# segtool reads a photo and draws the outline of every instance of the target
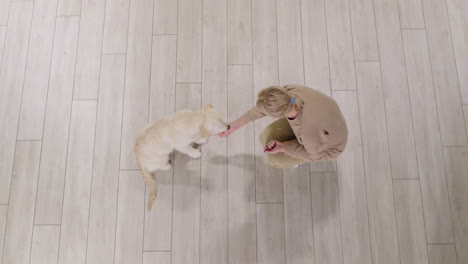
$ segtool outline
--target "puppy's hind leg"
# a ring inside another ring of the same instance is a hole
[[[169,156],[162,158],[161,159],[158,163],[161,165],[159,165],[159,169],[162,170],[166,171],[171,169],[172,167]]]
[[[167,164],[162,166],[160,169],[161,170],[162,170],[166,171],[171,169],[172,167],[172,166],[169,162],[169,160]]]
[[[201,153],[200,150],[196,149],[189,145],[184,145],[186,146],[178,146],[177,145],[176,150],[182,153],[186,154],[195,159],[201,157]]]
[[[162,156],[158,156],[150,160],[146,161],[145,165],[146,167],[149,171],[164,170],[170,170],[172,167],[169,158],[169,156],[165,155],[160,155]]]
[[[195,143],[200,144],[204,144],[208,142],[208,137],[206,137],[204,138],[200,137],[196,139]]]

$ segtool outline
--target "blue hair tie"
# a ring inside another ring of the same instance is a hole
[[[292,97],[290,99],[290,103],[291,105],[295,104],[296,100],[296,98]]]

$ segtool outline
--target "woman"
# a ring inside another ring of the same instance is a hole
[[[348,132],[345,120],[336,102],[330,97],[314,89],[296,85],[288,85],[284,86],[274,86],[266,88],[259,93],[256,105],[238,119],[230,123],[230,129],[218,135],[225,138],[244,125],[267,115],[279,119],[265,128],[259,137],[260,142],[264,147],[264,151],[267,155],[267,162],[274,167],[281,168],[289,168],[308,162],[323,161],[335,159],[344,151],[347,141]]]

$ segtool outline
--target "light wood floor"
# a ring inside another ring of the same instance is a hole
[[[151,264],[247,264],[252,263],[265,264],[341,264],[468,264],[468,0],[40,0],[28,1],[0,0],[0,263],[5,264]],[[162,116],[183,108],[197,109],[210,102],[228,120],[233,120],[254,105],[256,93],[266,86],[291,83],[306,85],[332,96],[340,105],[349,126],[349,144],[337,161],[312,164],[293,169],[277,170],[267,166],[257,136],[271,120],[267,118],[246,126],[227,139],[214,137],[202,148],[203,156],[198,161],[175,153],[173,170],[159,173],[159,196],[152,212],[145,211],[145,185],[134,161],[133,142],[138,130]]]

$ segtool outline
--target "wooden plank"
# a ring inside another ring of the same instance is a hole
[[[344,262],[342,251],[340,208],[338,182],[338,177],[337,173],[312,173],[310,176],[310,182],[312,205],[313,225],[315,249],[315,263],[332,263],[339,264]]]
[[[309,164],[310,168],[310,172],[336,172],[337,169],[336,160],[331,160],[333,161],[324,161],[311,163]]]
[[[0,24],[1,26],[5,26],[8,25],[9,14],[10,4],[10,0],[0,0]]]
[[[210,142],[202,147],[201,168],[201,192],[200,213],[201,217],[200,228],[200,262],[204,264],[228,263],[228,201],[227,196],[228,182],[227,177],[228,167],[226,163],[211,163],[212,158],[227,156],[227,141],[223,138],[215,136],[210,138]],[[202,81],[202,104],[213,104],[225,121],[227,116],[227,39],[226,32],[227,16],[226,12],[227,0],[203,0],[203,40]]]
[[[465,123],[467,131],[468,131],[468,105],[464,105],[463,108],[464,109]]]
[[[372,258],[375,263],[400,263],[395,210],[392,183],[390,160],[387,137],[387,129],[385,121],[384,99],[380,74],[380,66],[378,62],[360,62],[356,64],[356,69],[361,128],[361,132],[363,140],[363,151],[364,165],[366,176],[366,186],[369,215],[370,235],[372,246]]]
[[[103,55],[100,82],[100,86],[96,127],[93,173],[91,192],[88,231],[87,258],[85,263],[92,264],[114,264],[115,227],[116,221],[118,182],[120,154],[120,145],[124,89],[125,67],[125,55]]]
[[[152,58],[150,104],[150,124],[164,116],[173,113],[175,109],[175,90],[176,36],[162,35],[153,37]],[[158,171],[156,176],[158,183],[158,195],[151,211],[145,214],[144,250],[149,251],[171,250],[172,214],[172,188],[173,170],[168,171]]]
[[[99,78],[101,58],[103,37],[103,30],[106,0],[84,0],[82,6],[80,18],[80,27],[76,65],[73,99],[97,99],[98,95]]]
[[[153,36],[152,55],[151,83],[150,98],[150,114],[149,116],[150,124],[165,116],[173,113],[175,108],[175,94],[176,82],[175,78],[176,70],[176,36],[168,35],[162,35],[158,36]]]
[[[0,127],[3,127],[0,131],[0,171],[0,204],[6,204],[8,203],[12,169],[14,156],[15,142],[17,135],[17,127],[20,109],[21,99],[24,77],[24,70],[26,62],[28,44],[33,6],[31,2],[23,2],[21,3],[12,3],[10,10],[9,28],[6,35],[0,72],[0,84],[2,88],[0,91]]]
[[[35,217],[35,224],[60,224],[62,212],[62,208],[67,152],[71,108],[72,102],[73,80],[79,24],[79,17],[61,17],[57,19],[52,59],[49,89],[46,110],[40,171]]]
[[[137,169],[134,152],[134,144],[137,133],[148,124],[148,102],[150,86],[151,70],[151,62],[152,20],[153,0],[143,0],[141,1],[131,1],[130,6],[129,28],[128,39],[128,49],[126,65],[125,90],[122,133],[120,169]]]
[[[428,48],[424,30],[404,30],[403,35],[409,87],[411,100],[414,130],[416,135],[422,135],[415,138],[421,187],[425,220],[425,225],[428,243],[446,243],[453,242],[452,229],[450,219],[445,216],[450,215],[446,181],[440,135],[440,130],[437,115],[437,108],[434,94],[431,71]]]
[[[448,190],[450,198],[453,228],[456,246],[458,261],[458,263],[464,263],[468,262],[468,253],[466,249],[468,248],[468,225],[467,221],[468,217],[468,194],[466,190],[468,187],[468,180],[466,176],[468,169],[468,147],[454,147],[452,148],[445,148],[444,151],[445,160],[448,182]]]
[[[276,1],[277,23],[278,45],[279,80],[279,85],[294,84],[304,85],[304,72],[302,39],[301,16],[301,0],[279,0]]]
[[[144,222],[145,204],[145,184],[139,171],[121,171],[119,178],[118,205],[116,231],[115,254],[115,264],[132,263],[142,263]]]
[[[57,16],[80,16],[81,12],[82,0],[60,0],[59,1],[58,3]],[[87,1],[85,0],[83,0],[83,1]]]
[[[84,263],[86,259],[87,233],[83,231],[88,229],[89,210],[92,173],[95,130],[97,105],[95,100],[84,100],[82,101],[74,101],[72,105],[72,109],[69,144],[68,149],[66,174],[61,225],[59,254],[58,263]]]
[[[33,237],[32,243],[30,264],[39,264],[56,263],[58,258],[59,250],[60,230],[60,226],[56,225],[46,225],[42,226],[34,226]]]
[[[314,88],[328,95],[331,95],[330,82],[330,73],[328,53],[328,48],[327,31],[325,13],[325,2],[320,0],[309,0],[307,1],[301,1],[302,35],[303,43],[305,82],[306,86]]]
[[[160,264],[171,264],[171,252],[143,252],[143,264],[151,264],[155,263]]]
[[[411,112],[404,55],[398,11],[397,1],[393,0],[375,0],[374,3],[380,59],[381,74],[384,96],[385,109],[392,175],[393,179],[400,178],[417,178],[418,176],[415,146],[411,115],[407,114]]]
[[[3,253],[4,244],[5,238],[6,225],[7,215],[8,205],[0,205],[0,259],[2,259]]]
[[[420,186],[419,180],[415,179],[409,180],[393,180],[397,223],[401,258],[401,264],[409,264],[428,263],[428,256],[426,242],[426,238],[424,226],[424,216],[421,198]]]
[[[228,139],[228,156],[227,160],[228,168],[228,193],[229,237],[229,263],[233,264],[238,263],[256,263],[256,216],[255,193],[255,170],[254,129],[252,125],[248,125],[240,131],[231,135]],[[233,65],[228,67],[228,112],[228,119],[233,120],[244,113],[245,109],[249,108],[250,102],[244,99],[251,97],[253,93],[252,65]],[[219,162],[225,162],[224,158],[220,158]]]
[[[312,220],[311,189],[309,171],[307,164],[297,168],[287,169],[284,170],[284,214],[285,236],[285,250],[287,263],[314,263],[314,238]]]
[[[257,94],[263,89],[267,87],[278,83],[278,56],[276,26],[276,13],[274,1],[270,0],[257,0],[252,2],[253,51],[254,93]],[[265,155],[263,152],[263,147],[259,142],[256,138],[255,148],[256,174],[256,202],[282,202],[283,198],[283,193],[282,170],[274,168],[269,165],[265,162]],[[261,132],[273,119],[268,117],[258,120],[254,123],[254,130],[257,137]],[[255,105],[256,97],[252,99],[252,106]],[[245,111],[250,110],[247,107]]]
[[[257,262],[260,264],[277,264],[286,263],[285,248],[284,219],[283,204],[257,204],[257,255],[258,253]]]
[[[359,124],[359,111],[356,92],[343,92],[333,91],[333,97],[339,105],[347,122],[349,134],[347,146],[345,150],[337,161],[339,192],[341,209],[340,210],[342,230],[342,234],[343,256],[347,263],[362,264],[371,264],[371,251],[369,233],[369,226],[364,169],[362,152],[361,131]]]
[[[154,5],[153,34],[177,34],[177,23],[178,5],[177,1],[154,0]]]
[[[424,28],[425,26],[424,21],[424,17],[421,0],[398,0],[398,4],[400,17],[400,22],[401,28]]]
[[[457,257],[456,255],[455,246],[452,244],[449,244],[445,245],[428,245],[429,259],[429,263],[432,264],[457,264]],[[459,263],[464,263],[462,262],[458,262]]]
[[[177,82],[201,82],[202,76],[201,77],[202,35],[202,0],[179,0],[178,17],[178,22],[177,61]]]
[[[253,60],[252,55],[252,8],[251,10],[252,0],[227,0],[227,36],[228,40],[227,47],[228,64],[252,64]]]
[[[103,38],[102,49],[102,53],[106,54],[127,53],[127,42],[129,10],[130,0],[115,0],[113,1],[107,1],[106,5]]]
[[[430,0],[422,0],[424,13],[431,65],[439,117],[442,141],[443,146],[452,146],[467,145],[468,143],[466,128],[463,124],[464,119],[461,99],[460,88],[453,46],[449,21],[447,13],[446,1]],[[458,74],[462,75],[465,73],[461,72]]]
[[[7,26],[0,26],[0,74],[1,72],[1,65],[2,63],[1,58],[3,58],[4,45],[5,43],[7,30]]]
[[[355,61],[374,61],[379,60],[379,54],[376,34],[376,30],[373,0],[349,0],[353,39],[354,55]]]
[[[452,37],[455,57],[458,74],[461,95],[463,104],[468,104],[468,41],[465,37],[468,33],[468,19],[466,15],[468,12],[468,2],[461,0],[447,0],[447,4],[450,26]]]
[[[356,90],[355,69],[354,64],[353,43],[349,10],[349,3],[345,0],[333,0],[325,2],[327,26],[329,55],[331,82],[331,90]]]
[[[41,141],[18,141],[16,147],[15,158],[11,188],[10,201],[8,209],[7,223],[5,234],[3,258],[3,263],[15,264],[18,263],[29,263],[31,250],[31,244],[33,232],[34,212],[35,208],[36,190],[38,178],[39,163],[41,154]]]
[[[17,140],[41,140],[43,136],[44,122],[50,71],[56,17],[57,5],[57,0],[50,1],[44,0],[35,0],[30,38],[29,42],[28,57],[26,67],[22,101],[18,127]]]
[[[264,88],[278,83],[278,51],[277,47],[276,16],[276,11],[274,1],[270,0],[257,0],[252,2],[252,23],[253,45],[254,85],[255,93],[257,93]],[[256,98],[252,101],[255,102]]]
[[[173,203],[172,264],[178,264],[189,263],[200,264],[200,174],[201,167],[200,160],[192,160],[189,156],[175,152],[174,157]],[[176,109],[199,109],[201,105],[201,84],[176,84]]]

